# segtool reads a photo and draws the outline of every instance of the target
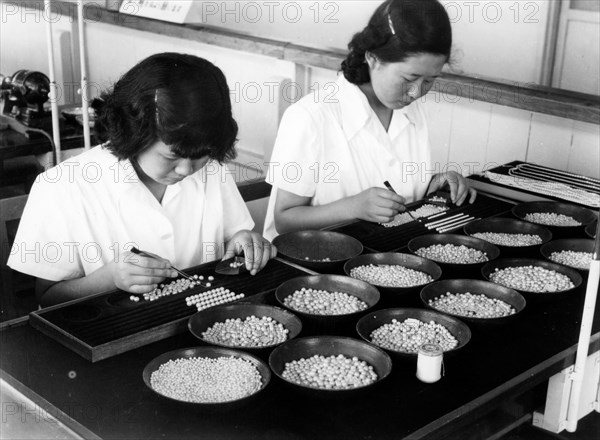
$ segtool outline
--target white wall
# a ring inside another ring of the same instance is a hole
[[[276,133],[278,112],[273,86],[282,79],[294,81],[306,93],[311,86],[324,86],[327,82],[335,80],[336,72],[314,68],[307,68],[305,77],[296,77],[305,71],[289,62],[146,32],[132,30],[90,21],[86,30],[89,59],[90,83],[98,89],[107,87],[135,63],[150,54],[165,51],[189,52],[209,59],[223,69],[232,90],[234,113],[240,125],[240,162],[253,165],[266,161]],[[526,160],[600,178],[600,162],[599,129],[598,125],[582,123],[465,99],[456,100],[448,95],[436,101],[431,95],[427,104],[432,115],[431,128],[436,160],[443,166],[449,162],[463,163],[476,161],[481,167],[488,162],[502,163],[517,159]],[[20,13],[3,17],[0,33],[0,73],[12,73],[21,67],[47,71],[44,24],[35,13]],[[495,38],[510,38],[513,32],[525,32],[526,26],[509,27],[505,37],[498,21],[498,28],[486,23],[485,28],[490,32],[468,40],[463,44],[487,46]],[[519,59],[518,55],[503,54],[497,65],[509,71]],[[68,18],[64,17],[55,26],[61,33],[71,28]],[[456,33],[460,35],[461,26],[471,25],[468,20],[455,23]],[[307,33],[306,38],[317,38]]]
[[[451,21],[454,35],[453,69],[457,72],[498,78],[529,83],[540,82],[542,59],[548,16],[549,0],[476,1],[464,0],[441,0],[447,11]],[[194,21],[212,26],[225,28],[254,35],[288,41],[308,46],[345,50],[353,34],[364,28],[373,12],[382,1],[347,1],[325,1],[237,2],[233,1],[217,2],[197,2],[192,14]]]
[[[548,0],[481,1],[453,0],[442,0],[452,22],[454,37],[454,71],[524,82],[539,82],[548,10]],[[371,14],[382,1],[328,1],[234,2],[198,1],[194,3],[194,20],[202,24],[309,46],[345,50],[352,36],[366,25]],[[68,20],[55,20],[59,15],[19,8],[17,11],[13,4],[1,3],[2,20],[0,32],[2,54],[0,62],[0,71],[6,73],[25,67],[37,70],[46,70],[44,22],[48,18],[52,19],[58,28],[69,29]],[[106,34],[106,44],[96,56],[111,59],[118,57],[123,46],[132,46],[126,37],[128,31],[114,29]],[[135,51],[151,50],[151,46],[131,48]],[[126,66],[117,64],[115,70]],[[90,16],[88,22],[94,22],[94,17]]]

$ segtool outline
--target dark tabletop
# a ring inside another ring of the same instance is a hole
[[[492,410],[542,384],[551,376],[573,364],[581,321],[586,284],[585,279],[583,284],[569,295],[545,302],[528,302],[525,310],[502,325],[471,325],[472,339],[465,347],[444,355],[445,377],[433,384],[424,384],[415,378],[416,358],[406,359],[393,358],[393,368],[390,376],[368,391],[344,393],[343,398],[331,399],[312,393],[302,393],[273,377],[266,389],[242,406],[215,411],[170,401],[148,389],[141,378],[144,367],[160,354],[180,348],[199,346],[199,342],[187,332],[93,363],[31,327],[28,321],[3,327],[0,333],[1,352],[0,373],[12,383],[17,383],[34,392],[33,401],[46,401],[88,430],[105,439],[176,439],[339,439],[460,438],[461,427],[479,420]],[[600,313],[597,305],[590,353],[600,349]],[[273,291],[258,296],[258,301],[274,304]],[[353,332],[346,335],[358,338]]]
[[[488,327],[472,327],[472,340],[458,352],[445,354],[445,377],[435,384],[423,384],[415,378],[415,361],[394,360],[392,375],[370,392],[350,395],[343,399],[327,399],[311,394],[302,394],[273,378],[267,388],[246,406],[220,412],[200,410],[190,405],[174,403],[158,396],[146,387],[142,379],[142,372],[146,364],[159,354],[179,348],[197,346],[197,341],[186,333],[95,363],[91,363],[34,329],[26,322],[22,325],[4,328],[0,335],[2,346],[1,369],[91,431],[104,438],[208,438],[212,439],[253,438],[269,439],[360,438],[368,439],[436,437],[444,434],[502,401],[542,382],[574,361],[574,347],[578,337],[584,292],[581,288],[567,299],[529,306],[513,321],[504,325]],[[597,351],[600,320],[596,312],[592,348]]]

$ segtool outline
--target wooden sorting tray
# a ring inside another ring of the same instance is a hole
[[[276,259],[270,261],[265,268],[254,276],[245,273],[237,276],[216,275],[214,272],[217,262],[207,263],[187,271],[193,275],[215,276],[210,287],[195,287],[180,294],[164,297],[152,302],[142,300],[135,302],[130,299],[131,294],[119,290],[84,298],[30,313],[29,321],[33,327],[79,354],[92,363],[186,331],[188,318],[197,312],[196,306],[187,306],[185,298],[193,294],[204,292],[220,287],[224,287],[237,294],[244,293],[246,297],[240,301],[274,291],[282,283],[290,278],[308,274],[301,269]]]
[[[517,174],[514,178],[518,180],[520,178],[528,178],[541,183],[546,182],[560,183],[574,189],[583,190],[591,194],[600,195],[599,179],[566,172],[552,168],[521,161],[513,161],[488,170],[492,173],[507,177],[510,176],[510,171],[520,166],[538,166],[544,169],[543,173],[536,179],[534,175],[523,175]],[[493,181],[482,175],[472,175],[468,178],[475,183],[475,187],[490,193],[524,202],[528,201],[547,200],[551,200],[574,204],[588,208],[598,210],[595,206],[580,202],[571,198],[565,197],[560,197],[544,192],[533,191],[524,187],[516,187]],[[564,178],[568,175],[568,179]]]
[[[385,227],[381,224],[364,221],[360,221],[339,227],[332,230],[354,237],[362,243],[366,250],[373,252],[388,252],[397,251],[405,247],[412,238],[431,233],[436,233],[434,229],[429,229],[420,222],[416,221],[393,227]],[[473,204],[466,202],[460,207],[452,207],[442,215],[436,216],[434,220],[441,220],[459,214],[467,214],[477,218],[486,218],[510,212],[514,204],[479,194]],[[427,203],[426,199],[406,205],[409,209],[414,210]],[[462,227],[448,232],[461,233]]]

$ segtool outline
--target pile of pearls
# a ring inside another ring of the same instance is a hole
[[[239,261],[233,260],[233,261],[229,263],[229,267],[236,269],[245,265],[245,262],[243,261]]]
[[[447,351],[451,350],[457,346],[458,342],[454,336],[442,325],[438,324],[433,321],[426,323],[414,318],[409,318],[402,322],[392,318],[391,324],[386,324],[374,330],[370,336],[373,343],[383,348],[410,353],[416,353],[421,345],[428,343],[439,345],[443,351]]]
[[[581,223],[570,216],[550,212],[548,213],[537,213],[529,213],[525,215],[525,220],[530,222],[544,225],[557,226],[581,226]]]
[[[434,195],[434,196],[429,197],[427,200],[431,202],[446,203],[447,203],[447,199],[443,197]]]
[[[372,366],[366,362],[354,357],[350,358],[340,354],[336,356],[332,355],[327,357],[320,355],[315,355],[307,359],[303,358],[286,363],[282,375],[288,381],[308,387],[322,389],[340,390],[356,388],[366,386],[377,381],[377,375]]]
[[[157,370],[152,373],[150,381],[153,389],[162,395],[185,402],[202,403],[216,403],[232,401],[251,395],[260,389],[262,380],[260,373],[252,363],[244,359],[233,357],[206,358],[196,357],[171,360],[161,365]]]
[[[372,264],[354,267],[349,274],[353,277],[369,283],[375,285],[386,287],[409,287],[426,284],[433,281],[433,278],[428,274],[424,272],[415,270],[399,265],[385,265],[381,264],[377,265]]]
[[[184,292],[197,286],[210,287],[211,283],[210,282],[202,283],[204,280],[204,276],[194,275],[188,279],[184,278],[179,278],[167,284],[161,284],[151,292],[143,294],[143,299],[146,301],[154,301],[164,297]],[[207,281],[213,281],[215,277],[209,276]]]
[[[471,264],[485,262],[489,260],[485,252],[462,245],[446,244],[435,244],[433,245],[416,250],[415,254],[428,259],[444,263],[463,264]]]
[[[529,266],[510,267],[503,269],[497,269],[490,276],[490,281],[518,290],[543,293],[544,292],[554,292],[567,290],[573,288],[574,285],[569,277],[555,271],[536,266],[528,265]]]
[[[483,232],[472,234],[472,237],[478,238],[497,245],[512,247],[520,247],[537,245],[542,243],[542,239],[539,235],[533,234],[524,234]]]
[[[578,269],[589,269],[590,267],[593,256],[591,252],[582,252],[565,250],[558,252],[554,252],[550,255],[550,259],[555,262],[572,267]]]
[[[228,319],[223,322],[216,322],[204,332],[203,331],[202,336],[207,342],[236,347],[263,347],[278,344],[284,342],[287,338],[289,331],[280,323],[270,317],[263,317],[259,318],[253,315],[242,320],[241,318],[233,319]]]
[[[444,295],[428,301],[429,306],[444,312],[460,316],[476,318],[496,318],[508,316],[516,313],[516,310],[509,304],[501,300],[481,294],[473,294],[469,292],[452,294],[448,292]]]
[[[410,210],[411,214],[416,218],[428,217],[432,215],[440,213],[448,210],[448,208],[441,206],[429,204],[425,204],[415,210]],[[414,220],[408,213],[404,212],[396,215],[392,221],[385,223],[380,223],[385,227],[394,227],[402,225],[410,222]],[[445,199],[440,200],[445,202]]]
[[[296,290],[293,294],[286,297],[283,302],[285,306],[300,312],[318,315],[339,315],[355,313],[368,308],[367,304],[356,297],[343,292],[331,292],[323,290],[308,288],[303,288],[300,290]]]
[[[327,257],[320,259],[314,259],[307,256],[303,259],[306,261],[321,262],[331,262],[331,259],[328,257]]]
[[[196,306],[198,311],[216,305],[231,302],[245,297],[244,293],[237,294],[223,287],[219,287],[208,291],[189,296],[185,298],[187,307]]]

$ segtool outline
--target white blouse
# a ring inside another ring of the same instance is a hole
[[[224,243],[240,230],[253,228],[254,223],[231,175],[216,162],[211,161],[199,171],[177,183],[167,187],[162,202],[158,201],[138,178],[129,159],[120,161],[105,148],[98,146],[41,174],[32,187],[7,264],[15,270],[37,277],[53,281],[72,279],[87,275],[117,258],[123,252],[134,246],[168,259],[177,267],[186,268],[223,257]]]
[[[280,125],[267,176],[267,182],[273,186],[266,215],[264,237],[271,240],[278,235],[274,225],[274,208],[278,188],[303,197],[311,197],[311,206],[322,205],[357,194],[372,187],[384,187],[383,182],[388,180],[394,189],[409,202],[423,198],[434,172],[431,162],[431,152],[425,113],[418,99],[408,106],[394,111],[389,128],[387,132],[370,106],[363,92],[340,75],[335,84],[335,93],[319,91],[306,96],[286,110]]]

